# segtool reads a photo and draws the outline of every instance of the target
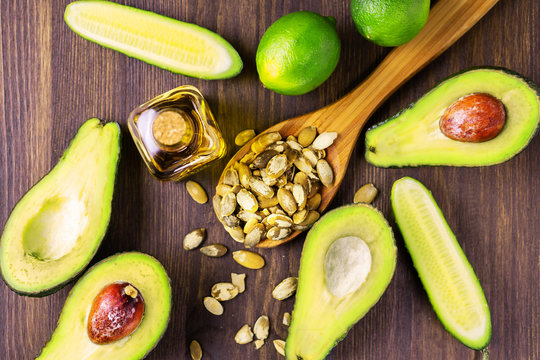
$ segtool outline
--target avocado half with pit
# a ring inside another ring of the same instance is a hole
[[[307,360],[324,359],[329,352],[346,334],[351,327],[364,316],[383,294],[393,276],[396,264],[396,248],[392,230],[381,213],[371,206],[358,204],[340,207],[327,213],[312,227],[307,236],[301,256],[296,297],[289,333],[286,342],[286,360]]]
[[[129,252],[115,255],[105,259],[95,265],[85,273],[72,289],[61,312],[57,327],[52,335],[50,340],[42,350],[37,359],[42,360],[48,359],[55,360],[61,359],[114,360],[120,359],[127,360],[142,359],[153,349],[162,337],[168,325],[171,308],[171,290],[170,281],[165,270],[159,261],[149,255],[136,252]],[[144,314],[137,328],[129,335],[117,341],[106,344],[97,344],[90,340],[88,333],[88,317],[94,300],[103,288],[117,282],[127,282],[137,289],[144,300]]]
[[[521,152],[529,143],[537,132],[540,125],[540,94],[537,86],[520,75],[507,69],[482,67],[469,69],[449,77],[408,107],[386,121],[368,130],[365,137],[366,148],[365,157],[368,162],[379,167],[396,167],[430,165],[465,166],[470,167],[492,165],[504,162]],[[440,129],[440,119],[449,107],[459,99],[471,94],[489,94],[503,103],[506,114],[506,121],[500,133],[490,140],[482,142],[462,142],[447,137]]]
[[[23,295],[36,296],[44,296],[56,291],[84,270],[96,252],[105,234],[110,218],[115,177],[120,149],[120,129],[117,123],[102,124],[99,119],[94,118],[86,121],[80,128],[70,145],[54,168],[27,192],[16,205],[6,222],[0,242],[0,270],[5,283],[13,290]]]

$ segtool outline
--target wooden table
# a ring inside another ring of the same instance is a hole
[[[286,337],[287,329],[281,323],[283,313],[292,310],[294,299],[279,302],[271,297],[272,288],[286,276],[296,275],[304,237],[278,248],[260,251],[268,264],[260,271],[242,269],[229,255],[215,260],[183,249],[180,241],[189,230],[202,226],[208,228],[208,243],[224,243],[232,250],[239,249],[215,218],[210,204],[198,205],[187,194],[184,183],[161,183],[151,177],[142,161],[127,130],[126,119],[131,109],[156,95],[182,84],[193,84],[205,94],[229,144],[240,130],[251,127],[261,131],[273,123],[317,109],[340,98],[368,75],[389,50],[366,42],[353,27],[348,1],[298,1],[128,0],[120,2],[204,26],[221,34],[233,44],[244,60],[244,69],[238,77],[222,81],[204,81],[177,75],[96,45],[75,35],[62,20],[66,1],[30,0],[2,0],[0,7],[0,224],[4,223],[19,198],[54,165],[83,121],[92,116],[120,123],[124,134],[110,228],[93,263],[117,252],[136,250],[152,254],[163,263],[171,278],[174,304],[168,331],[148,359],[188,359],[188,343],[195,338],[202,344],[205,359],[279,359],[270,341]],[[539,260],[540,142],[537,137],[522,154],[502,165],[480,168],[431,167],[404,169],[379,169],[365,163],[363,140],[359,141],[342,185],[331,207],[350,203],[357,187],[372,181],[381,191],[374,204],[387,216],[396,233],[398,260],[395,277],[379,302],[331,353],[328,359],[471,359],[481,357],[447,333],[432,310],[393,220],[389,200],[390,187],[395,180],[406,175],[420,179],[433,192],[481,282],[491,309],[493,332],[490,348],[492,359],[539,359]],[[540,84],[540,8],[536,0],[502,0],[471,31],[400,89],[374,115],[369,124],[379,123],[416,99],[442,79],[464,68],[477,65],[507,66]],[[314,92],[299,97],[286,97],[267,91],[258,80],[254,62],[257,45],[266,28],[279,17],[295,10],[310,10],[335,17],[342,42],[341,61],[331,78]],[[0,288],[0,359],[32,359],[49,339],[72,283],[60,291],[43,299],[18,296],[2,284]],[[216,318],[205,310],[201,301],[215,282],[230,280],[230,272],[247,272],[247,291],[225,305],[225,315]],[[257,352],[251,345],[237,345],[232,337],[244,323],[253,324],[260,314],[268,314],[272,328],[268,343]],[[192,177],[212,193],[226,159]]]

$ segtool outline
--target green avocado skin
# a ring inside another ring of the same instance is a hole
[[[365,139],[365,156],[367,161],[375,166],[393,168],[423,166],[456,166],[471,167],[496,165],[509,160],[524,150],[540,129],[540,90],[534,82],[513,71],[502,67],[482,66],[465,69],[443,80],[419,99],[386,120],[368,129]],[[474,92],[490,93],[503,102],[508,115],[506,124],[501,133],[493,139],[482,143],[465,143],[447,138],[438,130],[438,122],[445,108],[459,98]],[[512,91],[519,91],[520,96],[506,98]],[[483,78],[474,79],[475,74],[481,75]],[[425,109],[432,106],[432,114]],[[431,135],[423,130],[432,129]],[[529,111],[518,111],[525,108]]]
[[[120,154],[121,133],[119,125],[114,122],[104,123],[100,120],[96,118],[91,118],[82,125],[70,144],[54,167],[26,192],[12,210],[5,224],[3,232],[0,240],[0,274],[3,281],[11,290],[20,295],[32,297],[43,297],[55,293],[69,283],[77,279],[98,250],[105,235],[107,230],[110,218],[110,211],[112,200],[112,194],[114,187]],[[105,214],[108,212],[104,209],[109,209],[105,224],[102,228],[99,235],[92,240],[96,245],[86,257],[83,263],[77,265],[77,269],[70,269],[72,274],[62,281],[48,284],[44,284],[34,291],[25,290],[20,288],[15,284],[7,279],[9,271],[3,259],[9,243],[20,240],[15,236],[15,238],[8,233],[13,224],[16,223],[20,212],[17,211],[19,206],[26,201],[46,197],[47,194],[39,195],[40,184],[45,182],[51,182],[51,178],[55,177],[59,167],[62,167],[63,161],[70,155],[71,149],[75,147],[79,142],[84,141],[81,134],[85,131],[100,131],[97,129],[102,129],[106,124],[110,130],[111,141],[113,150],[108,154],[101,154],[104,156],[110,156],[112,165],[108,170],[109,177],[106,181],[111,192],[111,198],[103,209]],[[93,129],[87,130],[92,127]]]

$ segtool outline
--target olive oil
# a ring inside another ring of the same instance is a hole
[[[128,120],[128,126],[137,147],[151,174],[159,180],[179,180],[192,173],[199,170],[212,161],[223,157],[226,152],[226,145],[215,120],[206,101],[198,89],[192,86],[182,86],[158,96],[134,109],[131,113]]]

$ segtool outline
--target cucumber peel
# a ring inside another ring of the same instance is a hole
[[[173,72],[204,79],[221,79],[233,77],[242,71],[243,64],[238,52],[224,39],[219,35],[205,28],[189,23],[183,22],[147,11],[106,1],[76,1],[68,5],[65,10],[64,19],[68,26],[81,37],[130,56]]]
[[[395,218],[419,276],[435,312],[446,329],[461,342],[472,349],[479,350],[487,346],[491,337],[491,324],[489,307],[479,281],[438,206],[429,190],[418,181],[409,177],[405,177],[396,181],[392,188],[391,199]]]

